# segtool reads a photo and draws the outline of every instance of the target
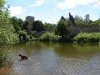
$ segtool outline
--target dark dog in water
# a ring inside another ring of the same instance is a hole
[[[18,55],[20,56],[22,60],[24,59],[28,59],[28,57],[21,54]]]

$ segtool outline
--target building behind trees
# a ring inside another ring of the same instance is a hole
[[[27,16],[26,19],[27,22],[28,20],[29,24],[27,27],[27,33],[30,34],[31,34],[32,30],[32,25],[34,21],[34,17],[32,16]]]

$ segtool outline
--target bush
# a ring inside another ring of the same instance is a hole
[[[21,31],[18,31],[20,41],[21,40],[26,40],[27,32],[24,30],[20,30]]]
[[[25,40],[29,41],[33,41],[38,40],[36,38],[31,35],[27,35],[26,37],[27,39]]]
[[[58,40],[62,37],[54,34],[55,33],[46,32],[46,33],[42,35],[39,39],[41,41],[51,41],[55,42],[56,41],[60,41]]]
[[[80,42],[99,42],[100,37],[100,33],[98,32],[97,34],[96,32],[92,33],[88,33],[84,32],[86,33],[80,33],[76,35],[76,36],[72,39],[77,41]]]
[[[19,34],[19,39],[22,41],[30,41],[35,40],[37,39],[32,36],[33,35],[28,35],[26,31],[25,30],[21,30],[17,33]]]

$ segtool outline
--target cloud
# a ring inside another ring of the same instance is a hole
[[[39,6],[43,4],[44,2],[44,0],[37,0],[35,4],[28,6],[30,7]]]
[[[16,16],[21,14],[27,9],[25,9],[21,7],[10,7],[10,13],[11,11],[10,15],[12,16]]]
[[[58,3],[58,6],[57,7],[63,10],[66,9],[70,9],[75,7],[79,5],[88,5],[88,4],[97,2],[97,0],[66,0],[63,2]]]
[[[94,4],[93,7],[98,8],[100,8],[100,2],[98,2]]]

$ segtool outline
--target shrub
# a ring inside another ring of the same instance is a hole
[[[53,42],[57,41],[62,37],[54,34],[55,33],[46,32],[46,33],[42,35],[39,39],[41,40],[39,41],[53,41]]]
[[[86,33],[80,33],[76,35],[73,39],[73,40],[77,40],[79,42],[99,42],[100,37],[100,33],[98,32],[97,34],[96,32],[92,33],[88,33],[84,32]]]
[[[35,40],[37,39],[32,36],[33,35],[28,35],[26,31],[25,30],[21,30],[17,33],[19,34],[19,39],[23,41],[23,40],[26,41]]]

